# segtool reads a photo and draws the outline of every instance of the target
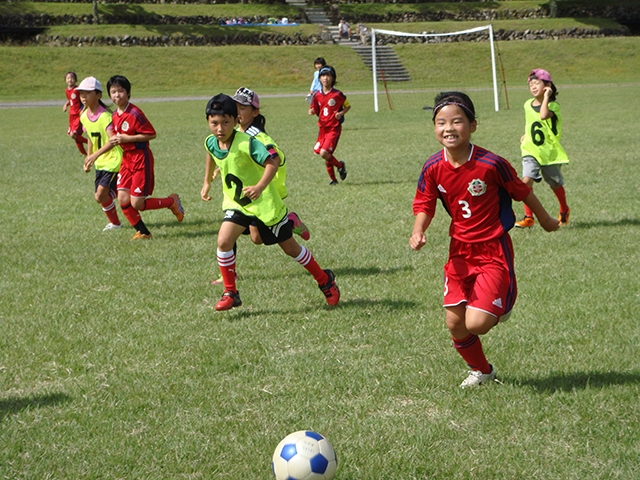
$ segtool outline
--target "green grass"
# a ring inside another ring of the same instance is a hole
[[[233,91],[241,85],[250,85],[258,91],[268,93],[298,93],[303,96],[309,89],[313,58],[324,56],[337,69],[339,86],[347,92],[372,90],[371,73],[352,49],[334,45],[318,45],[305,47],[274,46],[269,48],[249,46],[152,48],[121,48],[101,47],[79,48],[17,47],[0,47],[0,63],[14,68],[0,70],[0,101],[45,100],[63,99],[65,72],[75,70],[81,78],[92,74],[102,81],[117,73],[126,74],[132,83],[134,97],[187,95],[196,96],[210,96],[221,91]],[[499,42],[497,48],[509,86],[521,85],[532,66],[545,66],[558,80],[558,85],[574,84],[619,83],[637,82],[640,75],[639,36],[580,40]],[[399,45],[395,48],[418,87],[439,88],[446,81],[452,62],[456,62],[456,77],[458,84],[467,87],[486,87],[491,85],[491,78],[488,43],[462,42],[457,44]],[[401,83],[390,86],[394,89],[404,89],[408,85]]]
[[[285,16],[292,17],[299,13],[299,9],[287,5],[245,4],[238,3],[234,4],[221,4],[217,5],[207,4],[136,4],[98,3],[99,14],[116,15],[152,15],[185,16],[209,16],[219,18],[251,17],[255,16],[280,17]],[[0,3],[0,14],[19,14],[23,13],[55,15],[92,15],[94,10],[91,2],[78,3],[56,2],[37,2],[19,1]]]
[[[339,455],[338,479],[583,479],[638,478],[640,425],[637,310],[640,263],[637,246],[640,200],[637,194],[639,137],[621,126],[621,119],[633,126],[640,95],[636,84],[611,88],[612,74],[585,77],[566,66],[573,84],[559,83],[567,149],[572,161],[564,171],[572,214],[571,225],[552,235],[538,228],[513,232],[520,295],[511,321],[483,337],[487,353],[504,383],[469,392],[458,389],[466,368],[449,343],[441,306],[442,268],[447,256],[448,220],[441,208],[428,233],[428,246],[420,253],[410,251],[411,202],[421,164],[438,146],[421,105],[372,115],[370,95],[349,95],[352,106],[337,153],[350,167],[347,181],[330,190],[324,166],[311,152],[317,130],[302,98],[262,97],[268,130],[288,154],[290,198],[286,201],[312,229],[308,246],[323,267],[335,270],[342,293],[341,305],[330,310],[308,273],[276,248],[252,246],[246,237],[239,242],[238,266],[244,306],[223,314],[212,309],[221,292],[208,283],[216,276],[216,233],[221,221],[219,184],[211,204],[198,199],[203,177],[204,100],[140,104],[159,133],[152,146],[156,159],[156,194],[181,193],[187,214],[180,225],[167,210],[142,214],[156,238],[148,243],[130,242],[131,228],[102,234],[106,218],[92,198],[93,176],[82,173],[80,156],[66,134],[66,117],[59,106],[1,110],[2,180],[0,274],[0,477],[16,479],[270,478],[270,457],[279,440],[291,431],[310,427],[328,436]],[[478,101],[480,123],[474,141],[510,159],[520,172],[518,142],[524,121],[520,106],[529,95],[519,80],[510,90],[513,109],[493,113],[490,102]],[[148,71],[134,70],[134,99],[160,89],[151,57]],[[43,51],[61,72],[68,67],[64,60],[94,53],[80,49],[24,49],[28,57]],[[210,83],[201,93],[229,92],[225,71],[215,72],[216,49],[209,49]],[[533,43],[527,65],[508,68],[528,69],[549,44],[557,49],[547,60],[555,69],[564,43]],[[57,74],[37,95],[59,99],[63,77]],[[558,208],[549,188],[541,185],[535,191],[552,213]],[[14,56],[13,90],[30,76]],[[112,49],[127,60],[156,50]],[[193,88],[185,80],[163,91],[178,96]],[[196,50],[176,49],[176,64],[192,65],[182,58]],[[346,67],[341,88],[352,89]],[[106,50],[97,50],[107,60],[116,59]],[[307,62],[317,51],[303,50]]]

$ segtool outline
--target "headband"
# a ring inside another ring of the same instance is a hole
[[[462,103],[454,101],[446,101],[439,104],[434,108],[434,112],[433,117],[435,118],[436,115],[439,110],[445,106],[450,105],[454,105],[460,107],[474,118],[475,118],[475,113],[467,106]]]

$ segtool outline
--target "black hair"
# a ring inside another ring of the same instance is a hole
[[[333,84],[334,86],[337,82],[337,75],[335,70],[333,66],[328,65],[324,65],[319,71],[319,76],[321,76],[328,73],[329,74],[333,77]]]
[[[234,118],[238,118],[237,104],[230,96],[220,93],[209,100],[206,106],[205,113],[207,120],[210,116],[217,115],[228,115]]]
[[[537,79],[541,81],[542,81],[545,86],[549,86],[552,90],[552,93],[549,99],[550,102],[556,101],[556,96],[557,98],[558,92],[557,88],[555,85],[552,81],[547,81],[540,79],[535,75],[530,75],[532,76],[529,76],[528,80]]]
[[[323,66],[327,65],[326,64],[326,62],[324,58],[322,57],[317,57],[314,61],[314,65],[319,63],[320,64]]]
[[[107,92],[110,92],[111,86],[118,86],[126,90],[128,96],[132,95],[131,94],[131,85],[128,79],[121,75],[114,75],[108,80],[107,85]]]
[[[72,75],[76,82],[77,82],[77,74],[73,71],[68,71],[65,75],[65,80],[68,75]]]
[[[262,114],[258,114],[254,119],[250,127],[254,127],[258,129],[266,134],[266,119]]]
[[[444,106],[453,105],[460,107],[464,112],[470,122],[476,121],[475,109],[474,105],[470,98],[465,93],[454,91],[442,92],[437,95],[434,100],[433,115],[433,121],[435,122],[436,115]]]

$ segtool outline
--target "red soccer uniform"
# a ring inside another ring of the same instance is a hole
[[[519,179],[515,170],[507,160],[478,146],[472,146],[472,151],[469,161],[455,169],[446,158],[443,150],[430,157],[424,164],[413,204],[414,215],[422,211],[431,217],[435,214],[436,203],[439,198],[452,219],[449,234],[454,239],[470,243],[481,242],[501,237],[514,226],[515,218],[511,205],[511,199],[522,201],[531,192],[530,188]]]
[[[513,249],[508,232],[514,225],[515,217],[511,205],[512,199],[523,201],[532,190],[519,179],[517,173],[508,161],[480,147],[472,146],[472,152],[466,163],[456,168],[447,160],[444,149],[430,157],[424,164],[413,203],[413,214],[423,212],[430,217],[434,216],[438,198],[452,218],[449,233],[452,238],[449,253],[449,259],[445,267],[445,283],[444,306],[453,306],[466,302],[468,306],[490,313],[498,318],[510,311],[517,296],[516,280],[513,265]]]
[[[68,134],[71,135],[75,133],[80,135],[82,132],[82,126],[80,120],[80,115],[83,106],[75,86],[72,88],[66,88],[65,93],[68,100],[69,106],[69,123]]]
[[[118,183],[118,189],[131,191],[131,196],[148,196],[152,194],[154,186],[154,158],[149,146],[149,142],[137,142],[135,143],[125,143],[121,144],[123,151],[122,163]],[[134,135],[139,134],[155,135],[156,131],[141,110],[130,102],[122,113],[114,112],[112,116],[114,134]]]
[[[334,88],[333,88],[326,94],[321,90],[315,93],[311,103],[311,107],[319,117],[318,124],[321,128],[333,128],[341,126],[342,122],[341,120],[336,119],[335,114],[342,109],[347,101],[346,96],[340,91]]]

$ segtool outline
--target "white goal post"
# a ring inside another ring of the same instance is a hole
[[[499,111],[498,92],[495,55],[493,30],[492,25],[487,25],[457,32],[433,34],[421,33],[409,33],[389,30],[375,29],[371,30],[372,61],[374,100],[374,110],[378,113],[378,99],[377,76],[376,37],[376,33],[393,36],[416,37],[421,37],[425,38],[434,37],[440,37],[465,34],[473,33],[488,30],[490,43],[493,83],[494,103],[495,111]]]

